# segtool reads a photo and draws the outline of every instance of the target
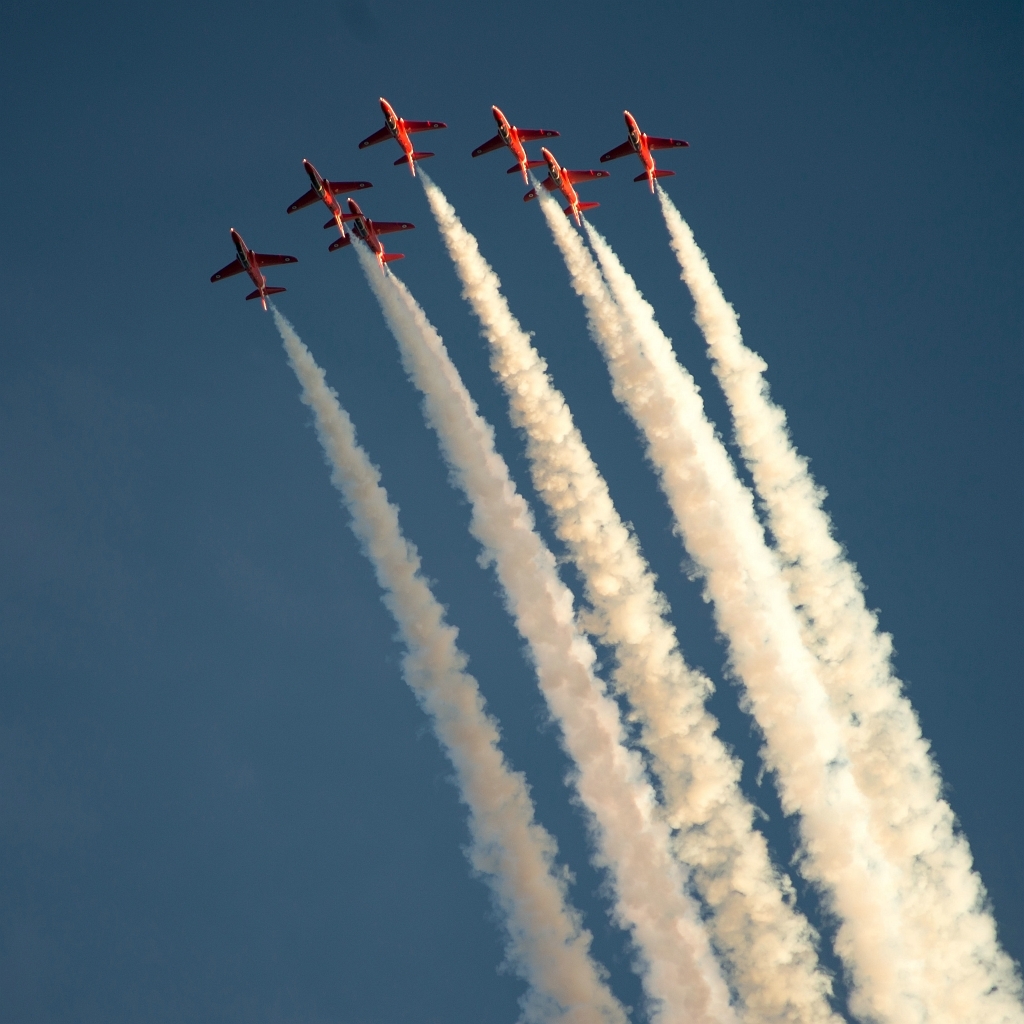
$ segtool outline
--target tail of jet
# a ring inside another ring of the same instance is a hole
[[[431,152],[414,152],[409,155],[405,155],[394,161],[395,167],[407,163],[410,167],[411,172],[415,177],[415,171],[414,162],[435,156],[435,154]]]
[[[527,160],[525,164],[526,168],[534,168],[546,166],[546,162],[543,160]],[[506,174],[513,174],[521,171],[521,166],[517,163],[507,170]]]
[[[394,253],[382,253],[379,258],[382,264],[404,259],[404,254]]]
[[[581,202],[577,204],[577,208],[580,212],[599,207],[601,203],[595,202]],[[563,210],[567,216],[575,216],[575,212],[572,206],[568,206]]]
[[[262,291],[258,288],[246,296],[247,301],[256,299],[260,299],[264,310],[268,310],[266,296],[273,294],[286,292],[286,288],[280,287],[265,287]]]
[[[655,190],[654,185],[654,179],[676,175],[674,171],[656,168],[651,171],[642,173],[634,178],[634,182],[648,181],[652,194]]]

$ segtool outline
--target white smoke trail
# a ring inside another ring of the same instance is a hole
[[[556,872],[554,839],[535,822],[532,802],[523,776],[509,769],[499,748],[499,730],[487,712],[476,682],[465,670],[466,658],[456,645],[457,630],[444,621],[444,613],[420,571],[419,555],[400,530],[397,508],[389,502],[378,472],[356,441],[353,425],[314,359],[289,322],[274,308],[274,317],[291,364],[302,386],[302,401],[314,411],[318,435],[332,470],[332,478],[353,518],[352,527],[372,564],[407,651],[402,672],[427,714],[456,774],[460,795],[470,810],[471,864],[488,882],[508,929],[508,960],[530,986],[522,1002],[525,1020],[537,1024],[626,1024],[626,1015],[603,981],[602,972],[589,955],[590,935],[581,928],[578,914],[568,905],[564,883]]]
[[[424,174],[421,182],[463,287],[463,293],[478,317],[491,348],[491,366],[507,393],[513,424],[525,431],[534,484],[550,509],[559,538],[565,542],[582,577],[587,599],[596,613],[587,621],[594,633],[616,653],[615,683],[628,697],[642,725],[642,743],[652,755],[652,765],[661,782],[668,822],[679,831],[677,846],[683,863],[693,868],[695,882],[713,914],[709,921],[716,944],[731,962],[733,982],[742,1000],[747,1022],[838,1022],[827,1002],[830,983],[818,967],[813,935],[806,921],[786,899],[792,887],[772,867],[763,835],[752,827],[753,812],[738,786],[739,766],[715,735],[717,724],[703,706],[712,684],[685,664],[667,616],[667,607],[635,539],[616,512],[605,482],[584,443],[561,393],[554,388],[544,363],[509,308],[498,279],[440,189]]]
[[[384,276],[365,246],[356,245],[361,264],[399,346],[406,371],[423,396],[426,419],[437,434],[454,479],[472,504],[471,530],[495,566],[509,610],[534,659],[539,684],[575,766],[574,785],[590,818],[599,864],[608,870],[617,921],[631,933],[638,956],[638,967],[654,1020],[667,1024],[728,1022],[736,1019],[694,902],[685,893],[682,875],[670,852],[670,837],[638,756],[625,748],[618,708],[593,673],[594,651],[576,628],[572,595],[557,575],[555,560],[535,530],[532,514],[511,480],[505,463],[495,449],[491,427],[483,420],[447,354],[442,341],[404,285],[391,275]]]
[[[608,280],[607,286],[589,253],[552,200],[541,205],[569,270],[574,287],[584,300],[590,328],[609,365],[616,395],[639,425],[690,557],[699,568],[720,629],[728,642],[731,667],[743,685],[746,704],[760,725],[766,741],[762,755],[775,776],[784,811],[799,816],[802,874],[817,885],[828,908],[838,919],[835,947],[850,976],[853,1012],[868,1019],[903,1024],[923,1020],[921,1007],[915,999],[914,965],[904,960],[891,870],[868,833],[866,807],[849,770],[846,754],[812,659],[806,650],[777,563],[768,549],[751,500],[705,414],[695,383],[679,364],[647,305],[605,242],[588,224],[587,230]]]
[[[874,835],[901,874],[900,887],[904,911],[918,932],[924,999],[932,1021],[953,1023],[1022,1020],[1020,980],[1009,957],[1000,948],[980,877],[974,872],[968,842],[956,832],[953,812],[941,795],[942,784],[915,713],[891,667],[892,639],[880,631],[877,618],[865,605],[861,578],[832,535],[831,521],[821,505],[825,497],[791,442],[784,412],[772,402],[763,374],[768,365],[743,343],[736,313],[723,295],[691,231],[666,193],[657,189],[672,246],[695,304],[695,316],[734,418],[736,438],[768,515],[768,523],[784,563],[793,603],[802,615],[805,641],[818,660],[822,678],[843,728],[856,780],[870,802]]]

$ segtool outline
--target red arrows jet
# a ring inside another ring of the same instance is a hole
[[[528,168],[543,166],[544,160],[530,161],[522,143],[560,136],[556,130],[526,130],[510,125],[506,117],[497,106],[492,106],[492,113],[498,125],[498,134],[474,150],[472,154],[474,158],[507,146],[516,157],[517,163],[508,169],[507,173],[511,174],[519,170],[522,174],[524,183],[528,183]]]
[[[246,300],[260,299],[264,310],[267,311],[267,295],[284,292],[285,288],[267,286],[266,280],[260,268],[270,266],[298,262],[296,257],[285,255],[272,255],[257,253],[249,249],[237,231],[231,227],[230,233],[237,252],[237,258],[210,277],[213,283],[243,272],[247,273],[257,288],[246,296]]]
[[[627,141],[601,156],[600,161],[604,162],[620,158],[635,152],[639,156],[645,171],[633,180],[637,182],[648,180],[651,192],[654,193],[654,179],[659,177],[674,176],[674,171],[656,169],[655,162],[650,151],[671,148],[688,147],[688,142],[669,138],[651,137],[640,131],[636,121],[628,110],[624,113],[628,134]]]
[[[542,147],[541,151],[549,170],[548,176],[540,183],[549,192],[559,189],[569,204],[565,209],[566,215],[572,215],[579,227],[581,211],[599,207],[599,203],[593,202],[581,203],[573,185],[582,181],[608,177],[610,172],[591,170],[570,170],[560,166],[555,158],[548,149]],[[535,187],[524,195],[524,201],[530,201],[538,195]]]
[[[303,164],[313,186],[287,209],[288,214],[311,205],[318,201],[322,201],[332,214],[332,219],[324,225],[325,230],[335,224],[343,238],[346,234],[343,224],[344,215],[334,196],[339,193],[371,188],[373,184],[367,181],[329,181],[323,178],[309,161],[304,159]]]
[[[399,117],[386,99],[380,97],[380,105],[384,114],[385,126],[359,143],[359,148],[365,148],[394,137],[405,154],[393,163],[397,165],[407,163],[413,176],[415,176],[414,162],[435,155],[428,152],[415,152],[408,134],[446,128],[446,123],[429,121],[408,121]]]
[[[386,253],[377,235],[412,229],[415,225],[405,222],[375,222],[366,217],[353,199],[348,197],[347,202],[351,212],[342,216],[345,222],[351,222],[352,234],[362,241],[374,252],[383,272],[387,263],[404,258],[404,254]],[[351,244],[351,234],[335,240],[329,247],[329,252]]]

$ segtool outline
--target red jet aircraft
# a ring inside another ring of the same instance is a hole
[[[285,292],[285,288],[267,286],[265,277],[259,269],[263,267],[298,262],[296,257],[285,255],[272,255],[257,253],[247,247],[244,241],[235,229],[231,228],[230,233],[237,252],[237,258],[210,277],[213,283],[243,272],[247,273],[257,288],[246,296],[246,300],[260,299],[264,310],[267,311],[267,295]]]
[[[367,181],[338,182],[325,180],[310,162],[304,159],[303,165],[312,183],[312,188],[305,193],[286,209],[288,214],[311,205],[318,201],[322,201],[332,214],[332,219],[324,225],[325,229],[330,228],[333,224],[337,226],[343,238],[346,234],[343,224],[344,216],[338,203],[334,196],[339,193],[371,188],[373,184]]]
[[[599,203],[593,202],[581,203],[572,184],[583,181],[608,177],[610,172],[591,170],[570,170],[560,166],[555,158],[548,149],[542,147],[541,151],[548,166],[549,175],[540,184],[549,192],[559,189],[570,204],[565,208],[566,215],[572,215],[579,227],[581,211],[599,207]],[[535,187],[524,195],[524,201],[530,201],[538,195]]]
[[[408,121],[399,117],[386,99],[380,97],[380,103],[385,119],[385,126],[359,143],[359,148],[365,148],[393,138],[398,142],[403,151],[404,155],[394,162],[396,166],[400,164],[407,163],[413,176],[415,176],[414,162],[435,155],[428,152],[415,152],[408,134],[446,128],[446,123],[429,121]]]
[[[415,225],[405,222],[375,222],[366,217],[353,199],[349,197],[347,200],[351,213],[343,215],[343,220],[351,223],[353,234],[362,241],[374,252],[383,272],[387,263],[404,258],[403,254],[385,252],[377,235],[412,229]],[[329,247],[329,252],[351,244],[351,234],[334,241]]]
[[[508,169],[507,173],[511,174],[519,170],[522,174],[524,183],[528,183],[528,168],[543,166],[544,160],[530,161],[522,143],[560,136],[556,130],[526,130],[510,125],[506,117],[497,106],[492,106],[492,113],[498,125],[498,134],[474,150],[472,154],[474,158],[507,146],[516,157],[517,163]]]
[[[624,114],[628,132],[627,141],[601,156],[600,161],[604,162],[620,158],[635,152],[639,157],[645,170],[633,180],[637,182],[648,180],[651,192],[654,192],[654,179],[659,177],[674,176],[674,171],[656,169],[655,162],[649,151],[689,146],[688,142],[669,138],[651,137],[640,131],[636,121],[628,110]]]

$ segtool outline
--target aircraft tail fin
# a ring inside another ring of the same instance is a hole
[[[398,260],[405,259],[404,254],[394,253],[383,253],[380,258],[382,263],[388,263]]]
[[[580,212],[599,207],[601,203],[595,202],[582,202],[577,205]],[[573,216],[573,210],[571,206],[567,206],[564,211],[567,216]]]
[[[285,292],[287,288],[279,287],[265,287],[263,290],[264,295],[270,295]],[[247,301],[253,300],[261,298],[261,294],[259,289],[256,289],[245,297]]]
[[[429,152],[413,152],[410,158],[405,155],[394,161],[394,165],[397,166],[410,163],[410,161],[417,161],[432,157],[436,154]]]
[[[543,160],[526,160],[526,168],[533,168],[546,166],[546,162]],[[516,163],[506,171],[507,174],[513,174],[520,171],[520,165]]]
[[[655,169],[652,173],[653,178],[658,178],[671,176],[675,176],[675,172],[671,170],[661,169]],[[634,178],[635,183],[648,180],[646,172]]]

